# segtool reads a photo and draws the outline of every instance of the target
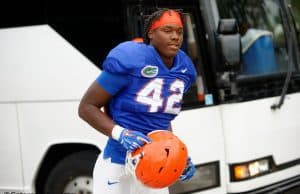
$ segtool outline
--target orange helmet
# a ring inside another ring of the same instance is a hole
[[[185,169],[188,155],[186,146],[181,140],[170,131],[162,130],[157,130],[159,131],[154,131],[148,134],[148,136],[152,141],[149,143],[131,153],[128,153],[126,159],[126,170],[135,176],[134,177],[145,185],[149,187],[156,188],[163,188],[168,186],[172,184],[177,181],[180,176]]]

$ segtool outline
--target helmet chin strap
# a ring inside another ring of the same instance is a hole
[[[132,175],[136,180],[137,178],[135,172],[136,172],[136,168],[138,165],[140,161],[143,157],[144,156],[144,152],[142,152],[134,156],[132,156],[131,152],[127,151],[125,162],[126,163],[125,166],[125,174],[130,175]]]

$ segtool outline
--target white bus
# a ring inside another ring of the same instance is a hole
[[[300,3],[296,0],[178,0],[174,1],[162,0],[123,0],[109,1],[104,5],[100,6],[94,2],[63,2],[55,0],[34,1],[30,0],[18,3],[11,2],[3,6],[5,11],[1,12],[0,35],[0,193],[37,193],[41,194],[92,193],[92,172],[96,158],[101,153],[106,142],[106,138],[79,118],[77,111],[80,99],[87,88],[101,72],[101,63],[108,51],[120,42],[142,36],[143,17],[157,7],[181,8],[186,14],[185,42],[182,49],[190,55],[198,72],[198,79],[184,97],[182,111],[172,123],[175,132],[187,145],[190,154],[197,168],[195,176],[189,181],[176,183],[169,188],[171,194],[195,193],[202,194],[272,194],[300,194],[300,54],[299,50],[300,16]]]

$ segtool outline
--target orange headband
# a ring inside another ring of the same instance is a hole
[[[173,10],[168,10],[170,11],[165,11],[161,17],[158,20],[154,21],[149,31],[151,31],[159,27],[169,24],[174,24],[180,26],[178,27],[183,27],[182,21],[180,16],[179,13]]]

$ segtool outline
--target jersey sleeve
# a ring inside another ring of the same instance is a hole
[[[114,74],[106,71],[102,71],[100,75],[97,77],[96,82],[107,92],[111,95],[114,95],[129,83],[129,78],[128,80],[127,75],[118,74]]]

